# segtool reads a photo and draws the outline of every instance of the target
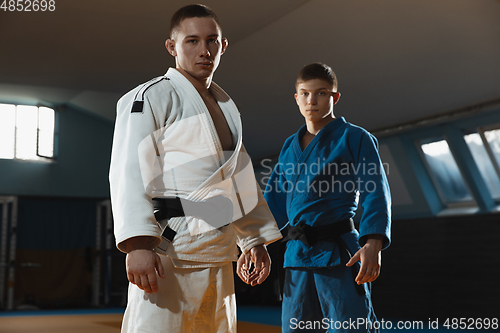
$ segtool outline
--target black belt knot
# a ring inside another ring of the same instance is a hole
[[[183,208],[179,196],[174,198],[153,198],[152,201],[154,209],[154,215],[157,222],[175,217],[185,216]],[[167,225],[164,230],[162,236],[166,238],[172,242],[176,234],[176,232]]]
[[[307,246],[312,246],[320,240],[329,241],[335,241],[343,234],[355,230],[353,219],[346,219],[341,221],[340,221],[323,226],[315,227],[308,225],[303,221],[301,221],[295,226],[290,226],[287,235],[282,242],[285,242],[291,239],[301,241]]]
[[[159,221],[166,219],[169,219],[174,217],[178,217],[185,216],[185,215],[179,196],[174,198],[153,198],[152,201],[155,212],[154,213],[156,220]]]
[[[297,225],[293,227],[290,227],[287,236],[283,241],[289,240],[289,239],[302,241],[306,246],[310,246],[314,245],[317,241],[316,235],[313,231],[311,226],[306,224],[302,221]]]

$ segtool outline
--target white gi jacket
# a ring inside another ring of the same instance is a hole
[[[189,216],[172,218],[167,223],[177,233],[166,253],[177,267],[186,266],[186,262],[218,263],[237,260],[236,242],[245,254],[254,246],[271,243],[282,236],[255,180],[252,168],[241,141],[242,135],[240,115],[233,101],[218,85],[212,82],[210,90],[217,101],[226,119],[233,136],[234,152],[224,154],[211,116],[203,100],[193,85],[177,70],[170,68],[164,76],[156,78],[128,92],[118,102],[110,170],[110,185],[116,242],[119,249],[125,252],[124,241],[134,236],[152,236],[152,249],[160,244],[162,231],[153,214],[152,197],[177,197],[201,201],[221,194],[232,201],[234,210],[233,222],[223,227],[209,225],[201,219]]]

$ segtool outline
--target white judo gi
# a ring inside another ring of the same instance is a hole
[[[258,244],[268,244],[280,238],[281,234],[255,180],[252,166],[243,146],[240,115],[233,101],[219,86],[212,82],[210,89],[225,117],[231,131],[234,145],[232,152],[223,152],[220,140],[210,114],[203,100],[193,85],[177,70],[170,68],[166,74],[137,87],[123,96],[118,103],[110,170],[110,183],[116,242],[119,249],[124,251],[124,241],[135,236],[152,236],[150,247],[167,256],[161,256],[167,279],[158,278],[160,292],[150,295],[131,284],[129,288],[129,300],[122,327],[122,332],[236,332],[236,319],[232,264],[237,258],[237,244],[244,254]],[[220,209],[221,213],[210,218],[193,214],[184,206],[185,216],[157,222],[153,212],[152,197],[176,197],[188,200],[200,210],[196,203],[208,203],[208,208],[214,210],[211,199],[223,198],[227,209]],[[167,225],[177,233],[168,248],[161,235]]]

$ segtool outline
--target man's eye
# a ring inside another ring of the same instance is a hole
[[[213,43],[217,43],[219,41],[216,39],[210,39],[209,42]]]
[[[196,40],[189,40],[186,42],[194,44],[195,42],[196,44]]]
[[[326,93],[322,92],[319,92],[318,95],[324,95]]]
[[[303,92],[302,94],[303,96],[307,96],[310,94],[306,92]]]

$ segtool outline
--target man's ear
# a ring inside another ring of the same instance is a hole
[[[166,48],[169,53],[173,56],[176,57],[177,55],[177,53],[175,49],[175,40],[169,39],[167,39],[165,43]]]
[[[297,104],[298,106],[299,104],[298,99],[298,95],[296,92],[294,95],[295,100]]]
[[[221,56],[223,54],[224,54],[225,51],[228,45],[228,40],[226,38],[222,38],[221,42],[222,44]]]
[[[341,95],[340,92],[335,92],[333,95],[333,99],[334,105],[337,103],[340,98]]]

